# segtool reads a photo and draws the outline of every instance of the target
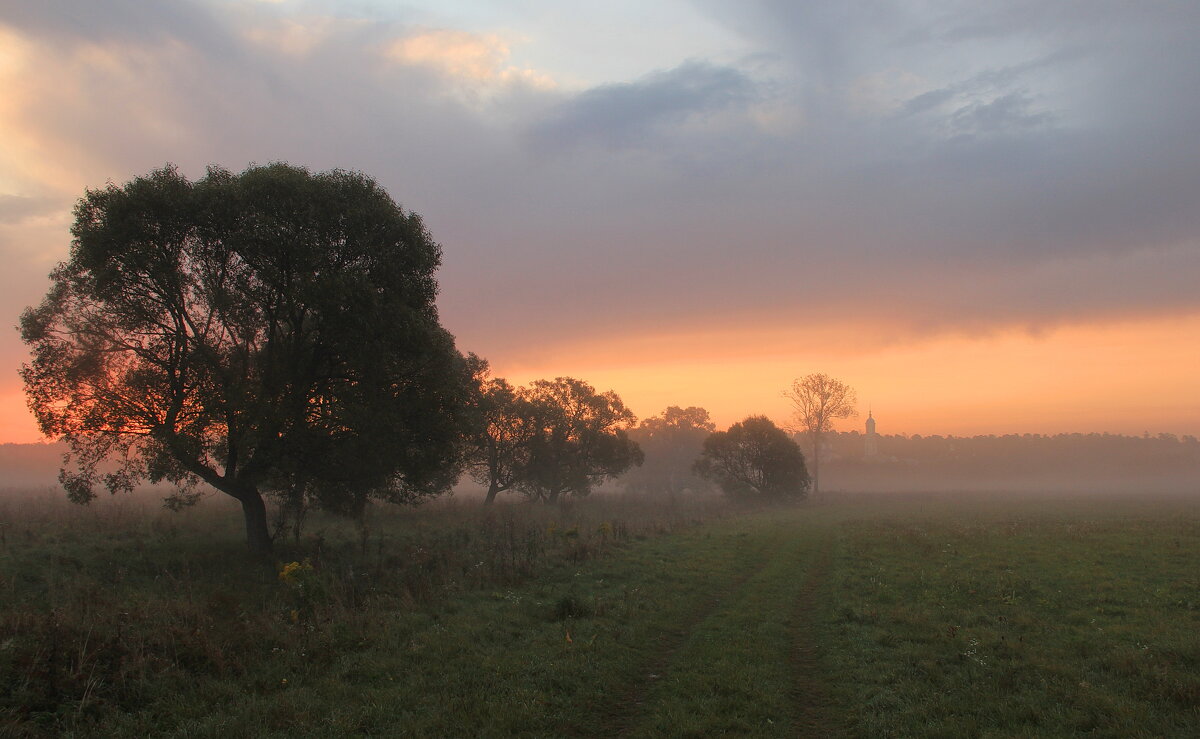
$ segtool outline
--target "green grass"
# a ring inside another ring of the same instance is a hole
[[[662,662],[647,697],[647,709],[633,734],[649,736],[677,735],[703,737],[719,734],[775,736],[791,735],[815,722],[827,736],[837,719],[824,703],[824,692],[810,664],[802,664],[798,652],[816,645],[804,619],[810,619],[813,611],[806,607],[806,591],[825,570],[820,556],[830,545],[829,533],[812,522],[792,515],[783,520],[759,521],[741,537],[753,537],[768,547],[766,559],[755,563],[744,582],[738,581],[710,603],[710,609],[699,614],[681,647]]]
[[[354,733],[423,736],[1062,736],[1200,736],[1200,510],[1195,502],[1134,499],[988,502],[878,497],[770,510],[593,499],[563,509],[513,504],[487,513],[467,504],[378,512],[364,535],[334,519],[315,519],[305,540],[281,546],[279,563],[311,561],[282,580],[276,567],[256,568],[241,555],[237,518],[219,507],[178,517],[135,506],[82,511],[47,502],[0,508],[0,735],[324,736]]]
[[[844,703],[855,706],[855,727],[861,735],[989,736],[1089,734],[1107,736],[1200,736],[1200,513],[1195,502],[1077,501],[968,506],[943,504],[918,512],[891,506],[841,524],[837,577],[830,592],[838,603],[828,629],[830,679],[840,686]]]

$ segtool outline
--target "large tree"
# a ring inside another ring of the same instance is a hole
[[[857,416],[855,391],[849,386],[836,379],[820,373],[814,373],[793,381],[791,387],[782,394],[793,403],[797,430],[807,433],[812,444],[813,489],[814,495],[819,494],[819,474],[820,448],[824,434],[832,430],[834,421]]]
[[[169,166],[119,186],[88,191],[76,207],[70,258],[55,269],[47,298],[21,316],[21,334],[32,350],[32,360],[21,368],[29,401],[44,434],[67,441],[72,455],[60,476],[72,501],[88,502],[101,481],[110,491],[129,490],[141,479],[175,482],[184,494],[201,481],[241,502],[250,548],[263,553],[270,548],[263,491],[301,486],[326,507],[359,511],[369,495],[401,502],[435,494],[449,487],[460,468],[463,404],[471,379],[466,363],[439,322],[435,302],[440,251],[417,215],[402,210],[371,178],[344,171],[316,173],[281,163],[234,173],[214,167],[193,183]],[[105,475],[99,463],[116,460]]]
[[[518,488],[533,499],[554,503],[564,494],[587,495],[596,484],[618,476],[644,459],[637,444],[628,437],[628,430],[637,420],[614,392],[597,393],[588,383],[574,378],[560,377],[553,380],[538,380],[520,391],[519,396],[525,403],[533,428],[526,458],[516,474]]]
[[[764,416],[751,416],[733,425],[726,432],[715,432],[705,440],[700,457],[695,463],[695,470],[699,475],[716,483],[730,496],[748,498],[801,498],[807,493],[810,481],[802,452],[786,433]]]
[[[645,463],[626,474],[623,480],[627,490],[642,493],[676,495],[688,489],[709,488],[708,482],[697,476],[692,465],[700,453],[704,440],[716,429],[706,409],[693,406],[685,408],[670,406],[657,416],[644,419],[629,433],[631,438],[639,444],[645,455]]]

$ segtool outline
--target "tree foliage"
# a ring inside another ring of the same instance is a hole
[[[76,208],[70,259],[53,270],[48,296],[21,316],[22,337],[32,348],[32,360],[21,369],[30,403],[44,434],[69,442],[73,466],[61,475],[72,501],[87,502],[101,481],[110,491],[129,490],[141,479],[172,481],[187,495],[200,480],[242,502],[251,547],[269,549],[262,491],[297,489],[327,508],[355,512],[372,496],[407,502],[444,491],[458,474],[470,373],[450,334],[440,326],[434,302],[440,251],[416,214],[404,212],[370,177],[340,170],[317,174],[282,163],[233,173],[215,168],[193,183],[168,166],[125,184],[88,191]],[[99,462],[118,459],[115,471],[101,475]]]
[[[670,406],[657,416],[643,419],[640,424],[628,433],[644,451],[645,461],[641,466],[630,471],[623,479],[626,489],[638,493],[677,495],[686,490],[695,490],[709,487],[709,482],[696,475],[692,465],[700,454],[704,440],[716,429],[707,410],[694,406],[686,408]]]
[[[855,406],[857,401],[855,392],[852,388],[836,379],[820,373],[814,373],[793,381],[791,387],[782,394],[793,403],[797,429],[807,433],[812,444],[813,478],[813,493],[819,492],[819,476],[820,448],[823,435],[832,430],[834,421],[858,415]]]
[[[504,378],[491,377],[487,363],[471,355],[476,389],[471,407],[474,412],[467,469],[473,480],[487,488],[485,504],[492,504],[499,493],[513,489],[518,482],[520,474],[528,468],[531,444],[536,435],[536,420],[532,405]]]
[[[643,454],[637,444],[629,438],[628,430],[637,420],[613,391],[598,393],[586,382],[574,378],[560,377],[553,380],[538,380],[518,393],[522,413],[527,413],[532,433],[525,458],[516,471],[516,488],[534,499],[553,503],[566,494],[585,495],[604,480],[616,477],[643,460]]]
[[[753,498],[798,498],[806,496],[810,481],[802,452],[786,433],[764,416],[751,416],[732,426],[725,432],[715,432],[705,440],[700,458],[694,463],[697,474],[718,484],[725,493],[731,496]]]

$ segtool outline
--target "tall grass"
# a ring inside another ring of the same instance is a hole
[[[576,564],[638,539],[673,531],[723,512],[723,503],[713,498],[670,502],[601,494],[555,507],[510,502],[487,508],[452,498],[415,509],[373,508],[361,524],[314,514],[301,538],[277,541],[276,561],[266,566],[245,554],[239,510],[218,498],[180,515],[162,509],[154,493],[98,501],[85,509],[71,505],[50,489],[0,491],[0,732],[16,736],[55,733],[99,725],[114,712],[131,712],[173,693],[186,694],[198,680],[226,680],[258,691],[275,686],[288,661],[302,658],[306,671],[332,664],[343,651],[362,647],[403,614],[433,609],[457,592],[507,588],[555,566]]]

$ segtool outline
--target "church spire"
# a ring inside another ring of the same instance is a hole
[[[876,432],[876,422],[873,418],[873,410],[869,405],[869,414],[865,424],[864,453],[866,458],[870,459],[878,456],[878,442]]]

